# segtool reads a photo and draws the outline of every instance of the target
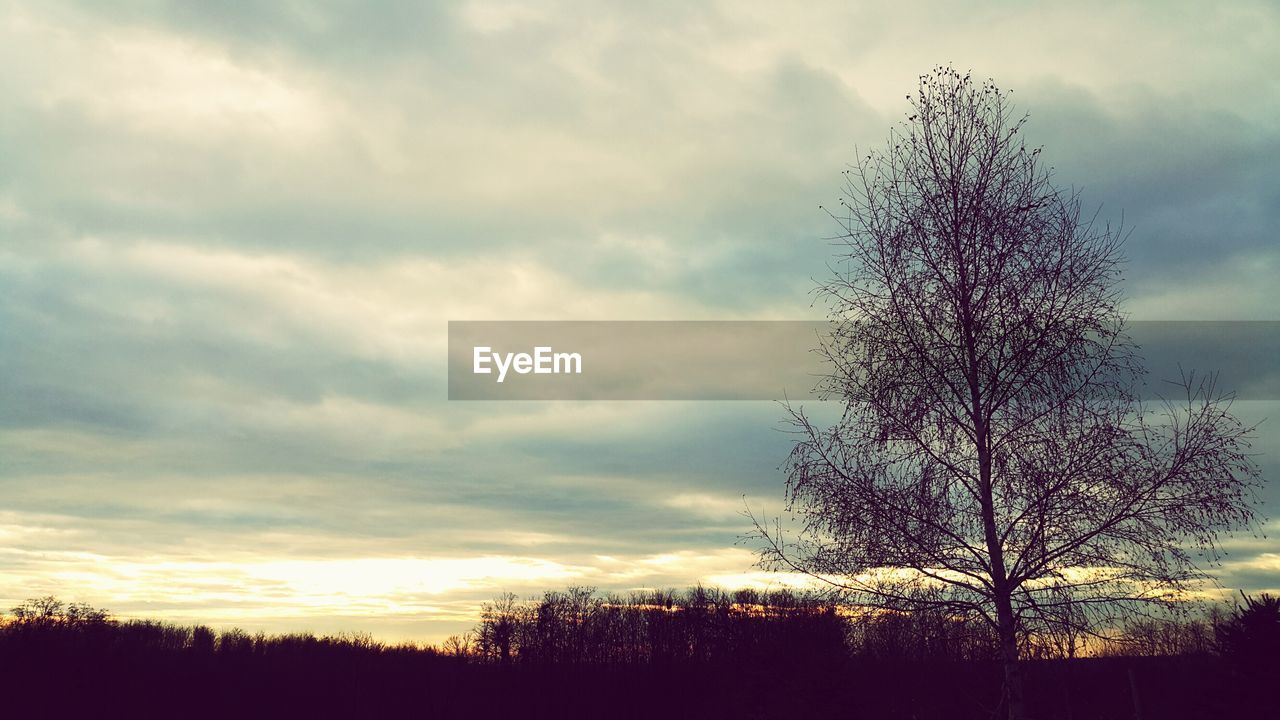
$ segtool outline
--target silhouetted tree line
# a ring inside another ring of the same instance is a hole
[[[574,587],[525,602],[507,593],[484,605],[478,627],[439,646],[381,643],[366,635],[256,634],[142,620],[117,620],[103,610],[50,598],[29,600],[0,622],[0,697],[6,717],[365,717],[406,715],[416,717],[726,717],[981,718],[1000,713],[1001,675],[998,640],[987,626],[934,613],[861,612],[820,596],[790,592],[724,591],[698,587],[687,591],[640,592],[622,596]],[[1198,620],[1136,621],[1114,636],[1089,642],[1041,637],[1028,642],[1028,709],[1039,718],[1213,717],[1268,708],[1270,690],[1280,678],[1280,600],[1262,594]]]
[[[740,662],[783,654],[803,654],[806,661],[833,661],[846,653],[847,622],[834,602],[789,592],[725,591],[698,587],[685,592],[665,591],[636,592],[626,596],[597,594],[593,588],[577,587],[561,592],[548,592],[536,603],[523,603],[508,593],[483,606],[481,622],[473,634],[475,656],[493,662],[627,664]]]

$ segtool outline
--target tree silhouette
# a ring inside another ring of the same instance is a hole
[[[1241,593],[1246,605],[1242,607],[1237,606],[1229,617],[1214,626],[1217,650],[1227,659],[1236,665],[1261,674],[1274,673],[1280,669],[1280,598],[1264,593],[1255,597]]]
[[[84,603],[66,603],[52,596],[45,596],[27,600],[11,609],[14,621],[22,629],[58,627],[71,627],[75,628],[99,626],[110,622],[110,617],[106,610],[96,608]]]
[[[1230,399],[1217,394],[1212,383],[1185,378],[1179,399],[1148,408],[1135,394],[1141,368],[1120,312],[1121,233],[1081,217],[1079,195],[1055,188],[1039,153],[1021,141],[1025,116],[1015,116],[1007,92],[945,67],[921,77],[907,120],[891,132],[886,148],[866,155],[846,175],[846,195],[834,216],[843,226],[840,262],[819,291],[832,305],[833,332],[819,350],[831,368],[820,389],[846,409],[832,428],[817,428],[801,409],[789,408],[799,437],[786,465],[788,508],[800,523],[795,534],[759,524],[765,567],[806,572],[847,591],[854,602],[894,611],[937,610],[986,622],[999,636],[1009,718],[1023,717],[1023,683],[1019,660],[1029,634],[1056,629],[1095,630],[1136,612],[1181,606],[1217,558],[1218,533],[1255,525],[1252,507],[1260,474],[1246,451],[1249,431],[1229,413]]]

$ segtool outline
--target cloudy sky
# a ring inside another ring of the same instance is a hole
[[[876,145],[903,112],[917,75],[948,61],[1011,89],[1063,185],[1083,187],[1086,201],[1133,228],[1125,287],[1134,319],[1280,320],[1280,76],[1280,14],[1273,2],[989,3],[981,11],[938,2],[776,4],[543,2],[0,2],[0,596],[3,607],[42,593],[104,606],[118,613],[261,629],[362,630],[383,638],[437,639],[470,626],[478,602],[506,589],[525,596],[574,583],[613,588],[780,582],[754,573],[742,503],[778,510],[787,442],[773,403],[448,403],[445,383],[446,321],[493,319],[809,319],[823,316],[808,294],[830,255],[831,221],[816,206],[833,200],[856,145]],[[1274,539],[1238,538],[1221,575],[1227,587],[1280,589],[1280,547]],[[1280,403],[1250,400],[1236,406],[1245,419],[1274,418],[1254,444],[1269,480],[1267,514],[1279,515]]]

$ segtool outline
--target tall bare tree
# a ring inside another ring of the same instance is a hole
[[[1079,195],[1056,188],[1039,152],[1021,141],[1025,115],[1015,115],[1007,92],[947,67],[921,77],[907,120],[891,132],[887,147],[863,156],[846,175],[846,192],[835,218],[843,225],[841,259],[819,291],[832,303],[833,334],[821,349],[832,370],[822,386],[827,398],[844,402],[844,416],[832,427],[816,427],[801,409],[790,409],[800,437],[788,460],[788,509],[799,521],[795,535],[763,526],[765,566],[807,572],[848,591],[858,603],[894,611],[939,609],[988,622],[1000,638],[1009,718],[1025,713],[1019,655],[1031,633],[1054,631],[1100,631],[1125,614],[1186,606],[1217,559],[1220,533],[1257,526],[1253,508],[1260,475],[1247,450],[1250,431],[1230,414],[1230,401],[1208,383],[1189,380],[1177,400],[1150,406],[1136,392],[1141,370],[1120,310],[1121,233],[1082,216]]]

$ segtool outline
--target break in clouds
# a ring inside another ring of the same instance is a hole
[[[788,583],[754,570],[743,506],[778,509],[788,436],[775,430],[782,414],[772,403],[447,403],[446,321],[525,319],[817,319],[812,279],[826,274],[835,226],[817,205],[834,201],[855,148],[881,144],[920,72],[949,61],[1012,89],[1061,185],[1079,187],[1101,218],[1130,227],[1125,286],[1133,319],[1280,319],[1275,312],[1280,212],[1280,89],[1270,69],[1280,63],[1280,17],[1269,3],[958,9],[944,3],[826,4],[798,13],[726,3],[593,4],[391,3],[377,11],[344,5],[136,3],[4,3],[0,22],[0,489],[0,606],[47,593],[152,617],[276,629],[364,629],[382,637],[436,639],[473,624],[475,604],[504,589],[523,594],[575,583],[611,588]],[[1226,588],[1280,589],[1280,555],[1271,539],[1236,539],[1220,577]],[[1260,426],[1255,447],[1271,480],[1280,443],[1273,421]],[[1238,415],[1251,422],[1278,415],[1276,402],[1239,402]],[[1280,506],[1273,481],[1264,512]]]

